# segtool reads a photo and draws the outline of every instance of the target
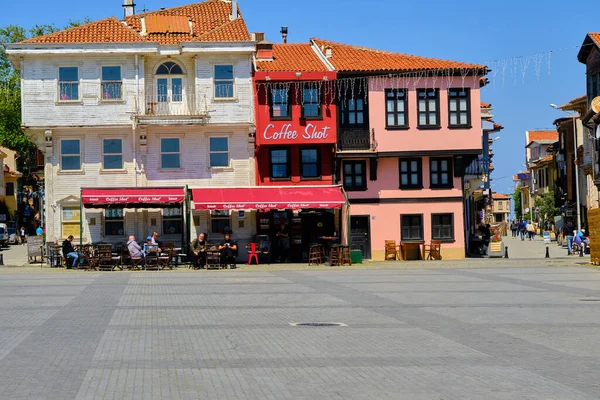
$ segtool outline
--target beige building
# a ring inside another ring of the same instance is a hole
[[[511,211],[511,203],[510,196],[505,194],[493,193],[493,223],[508,223]]]

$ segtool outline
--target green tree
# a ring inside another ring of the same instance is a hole
[[[512,198],[513,196],[514,209],[515,217],[518,221],[522,219],[522,199],[521,186],[517,185],[514,192]]]
[[[543,197],[538,201],[539,215],[542,221],[543,222],[554,223],[554,216],[560,215],[560,208],[556,206],[555,196],[553,190],[548,193],[543,195]]]
[[[80,26],[88,23],[92,22],[89,17],[85,17],[83,21],[79,20],[70,20],[64,28],[65,29],[67,29]]]

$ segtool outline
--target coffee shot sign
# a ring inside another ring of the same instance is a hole
[[[271,143],[275,142],[282,143],[335,143],[335,133],[331,130],[330,126],[320,126],[308,123],[305,127],[295,127],[290,124],[284,124],[277,128],[274,124],[267,125],[264,131],[261,139],[266,143]]]

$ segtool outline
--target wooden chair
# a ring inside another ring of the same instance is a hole
[[[352,265],[350,249],[350,246],[340,246],[339,249],[339,265],[342,266],[347,264],[348,265]]]
[[[385,240],[385,260],[397,260],[402,258],[401,253],[400,255],[399,247],[394,240]]]
[[[441,241],[439,240],[432,240],[430,244],[429,245],[425,244],[423,246],[423,259],[430,260],[442,260],[441,251]]]
[[[340,266],[340,246],[338,245],[332,245],[330,249],[329,265],[332,266]]]
[[[159,259],[157,255],[155,254],[151,254],[153,255],[148,255],[144,260],[144,269],[147,270],[157,270],[157,272],[160,268]]]
[[[311,245],[309,249],[308,265],[319,265],[323,263],[325,257],[324,256],[324,250],[322,245]]]
[[[166,243],[163,250],[162,254],[159,255],[158,260],[160,265],[162,269],[167,269],[165,268],[173,269],[173,265],[172,267],[171,262],[174,252],[174,245],[170,243]]]

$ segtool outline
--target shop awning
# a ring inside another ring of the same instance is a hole
[[[84,206],[92,208],[104,208],[112,206],[127,208],[139,208],[155,206],[162,207],[179,204],[185,200],[185,188],[181,187],[163,188],[147,188],[115,188],[93,189],[82,189],[81,197]]]
[[[262,187],[249,188],[212,188],[192,189],[195,210],[240,210],[263,209],[306,209],[315,208],[320,209],[341,208],[346,201],[340,186],[308,187]]]

